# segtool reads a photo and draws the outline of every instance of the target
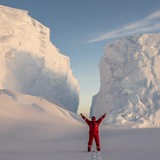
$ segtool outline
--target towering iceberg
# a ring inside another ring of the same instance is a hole
[[[120,126],[143,127],[156,127],[160,126],[160,119],[159,121],[160,113],[160,34],[144,34],[140,35],[136,35],[125,37],[110,43],[105,46],[105,52],[100,61],[99,65],[101,86],[98,94],[93,97],[91,109],[91,115],[99,116],[105,112],[109,113],[108,114],[106,124],[114,126]]]
[[[70,66],[70,61],[68,57],[60,53],[58,49],[51,43],[50,38],[50,30],[39,22],[29,16],[27,11],[11,8],[4,6],[0,6],[0,71],[1,74],[0,79],[0,88],[12,89],[13,90],[27,94],[38,96],[40,96],[50,101],[62,106],[71,111],[77,112],[78,108],[79,100],[79,84],[73,75]]]

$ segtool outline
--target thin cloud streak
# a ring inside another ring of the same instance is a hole
[[[118,29],[110,31],[111,32],[107,32],[104,34],[102,34],[88,41],[87,43],[92,43],[97,42],[114,38],[117,38],[122,36],[126,36],[132,34],[140,33],[151,32],[155,31],[160,30],[160,11],[155,11],[157,12],[154,12],[149,15],[145,18],[141,20],[125,25]]]

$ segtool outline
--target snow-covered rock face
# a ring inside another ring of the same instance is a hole
[[[99,67],[100,69],[100,73],[101,85],[99,93],[93,97],[92,105],[91,110],[91,115],[95,115],[99,116],[105,112],[109,112],[108,117],[106,124],[111,125],[121,126],[144,127],[156,127],[160,126],[160,66],[160,34],[145,34],[141,35],[137,35],[124,38],[111,43],[107,44],[105,48],[105,53],[101,59]]]
[[[77,81],[72,74],[72,70],[70,68],[70,63],[69,58],[61,54],[55,46],[51,43],[50,38],[50,33],[49,29],[34,19],[29,16],[27,11],[20,10],[7,7],[3,6],[0,6],[0,74],[1,72],[0,81],[0,88],[4,88],[11,89],[28,94],[39,96],[43,97],[50,101],[66,107],[68,109],[74,112],[77,112],[79,101],[79,85]]]

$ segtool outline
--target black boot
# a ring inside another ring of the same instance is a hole
[[[97,147],[97,151],[101,151],[100,147]]]

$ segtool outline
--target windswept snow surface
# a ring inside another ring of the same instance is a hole
[[[27,11],[6,7],[0,5],[0,74],[1,72],[0,81],[0,88],[5,88],[14,90],[19,92],[42,97],[50,101],[58,104],[73,112],[77,112],[79,103],[79,86],[78,81],[74,77],[70,68],[70,61],[68,57],[61,54],[57,48],[51,43],[50,38],[50,33],[49,29],[34,19],[29,16]]]
[[[160,129],[114,129],[108,128],[102,124],[100,127],[101,143],[101,147],[102,151],[97,153],[93,152],[87,153],[88,130],[88,126],[80,121],[80,117],[74,113],[68,111],[39,97],[35,97],[14,92],[10,90],[0,90],[0,159],[3,160],[109,160],[155,160],[159,160],[160,154],[159,150],[160,146]],[[95,144],[94,142],[92,150],[95,150]]]
[[[93,97],[92,105],[91,110],[91,114],[98,116],[104,113],[104,112],[108,112],[108,117],[106,121],[107,125],[115,126],[138,127],[160,127],[160,34],[143,34],[141,35],[136,35],[125,37],[110,43],[106,45],[105,49],[105,53],[101,59],[99,67],[100,71],[101,86],[98,94]]]

